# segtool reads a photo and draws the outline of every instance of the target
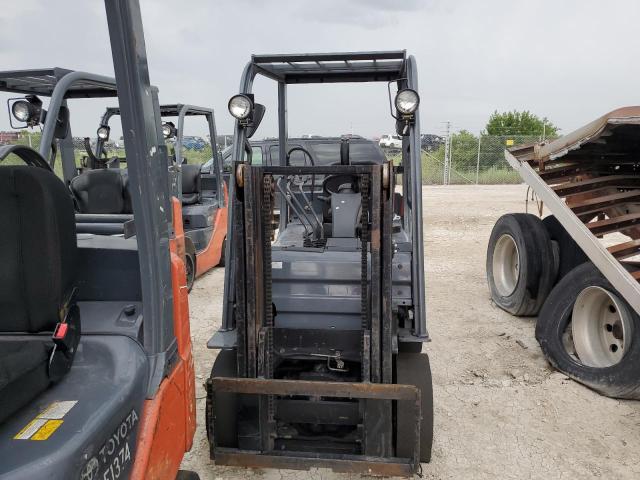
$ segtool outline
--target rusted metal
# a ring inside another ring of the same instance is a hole
[[[630,241],[608,247],[608,251],[616,258],[620,260],[633,256],[637,255],[640,251],[640,239],[635,239]]]
[[[339,382],[323,382],[300,380],[219,377],[214,377],[210,379],[213,390],[221,392],[231,392],[247,394],[280,395],[300,395],[351,398],[415,401],[419,399],[420,391],[412,385]]]
[[[574,182],[569,182],[551,187],[558,196],[563,197],[574,194],[587,192],[597,188],[608,187],[623,188],[636,187],[640,187],[640,177],[636,175],[607,175]]]
[[[600,213],[613,207],[624,205],[628,203],[635,203],[640,202],[640,190],[634,190],[625,191],[587,199],[582,201],[573,203],[570,207],[575,214],[580,216],[585,214]]]
[[[410,462],[392,458],[382,459],[375,457],[355,456],[351,455],[333,456],[325,454],[321,456],[308,453],[304,456],[295,456],[291,455],[285,456],[275,454],[264,454],[248,451],[241,451],[230,449],[216,449],[216,464],[240,467],[261,468],[272,468],[302,470],[308,470],[313,467],[320,468],[329,468],[337,472],[389,477],[410,477],[417,471]]]
[[[615,232],[623,231],[633,227],[640,223],[640,213],[634,213],[614,217],[588,223],[587,226],[594,235],[603,235]]]
[[[413,442],[413,457],[409,459],[381,456],[319,453],[294,451],[276,451],[268,448],[261,451],[250,451],[214,446],[212,453],[217,464],[261,468],[282,468],[305,469],[312,467],[325,467],[338,471],[387,476],[409,476],[418,471],[420,446],[421,391],[413,385],[364,383],[356,382],[326,382],[295,380],[248,378],[212,377],[207,382],[207,390],[215,402],[215,394],[221,392],[266,396],[271,395],[321,397],[399,401],[411,403],[415,418],[415,428]]]

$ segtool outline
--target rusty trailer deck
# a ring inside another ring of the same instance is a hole
[[[640,275],[634,275],[625,268],[625,262],[640,254],[640,106],[617,109],[565,136],[547,144],[538,144],[515,147],[505,152],[506,159],[563,226],[589,258],[636,312],[640,313]],[[615,244],[603,241],[603,235],[621,234],[628,238],[622,241],[616,236]]]

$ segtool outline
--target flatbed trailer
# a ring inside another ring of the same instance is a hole
[[[537,197],[540,215],[543,205],[553,214],[543,220],[527,214],[507,214],[497,222],[489,242],[487,261],[487,274],[493,300],[504,309],[517,315],[539,315],[536,336],[545,354],[552,364],[572,377],[605,394],[622,398],[637,397],[640,372],[637,356],[640,330],[638,323],[640,308],[640,272],[635,261],[640,252],[640,108],[634,106],[614,110],[579,129],[554,141],[515,147],[505,151],[506,160],[520,175]],[[624,366],[626,371],[619,379],[613,374]]]

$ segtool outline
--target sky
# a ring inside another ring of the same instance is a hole
[[[152,83],[160,88],[160,103],[190,103],[215,108],[219,134],[232,133],[233,121],[227,111],[228,98],[238,91],[241,72],[252,53],[283,53],[405,49],[417,58],[422,132],[442,134],[448,120],[453,130],[481,131],[493,110],[527,110],[547,118],[567,133],[615,108],[639,103],[640,51],[637,28],[640,17],[639,0],[421,0],[140,0]],[[104,6],[102,0],[23,0],[6,5],[0,15],[0,60],[3,69],[61,67],[111,75],[113,71]],[[386,84],[295,86],[289,89],[289,136],[305,134],[336,135],[351,133],[372,137],[392,132],[394,124],[389,112]],[[255,83],[256,101],[267,105],[267,114],[255,138],[276,135],[276,83],[262,78]],[[102,108],[95,105],[72,107],[73,135],[94,135]],[[7,114],[0,114],[0,129],[9,129]]]

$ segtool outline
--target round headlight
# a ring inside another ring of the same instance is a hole
[[[166,139],[176,136],[177,132],[173,123],[171,122],[166,122],[162,124],[162,129],[163,137]]]
[[[234,95],[230,100],[228,106],[229,111],[231,115],[237,119],[242,120],[247,118],[250,114],[253,106],[250,98],[244,95]]]
[[[12,114],[18,121],[23,122],[28,122],[31,118],[34,110],[32,106],[28,101],[20,100],[13,103],[12,108]]]
[[[405,89],[398,91],[395,100],[395,104],[396,108],[401,114],[408,115],[414,113],[417,109],[420,101],[418,93],[414,90],[410,89]]]
[[[102,140],[107,140],[109,137],[110,132],[110,128],[107,126],[100,126],[97,131],[97,137]]]

